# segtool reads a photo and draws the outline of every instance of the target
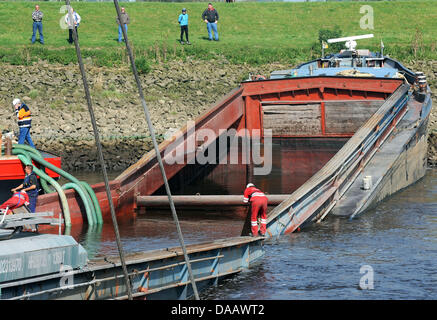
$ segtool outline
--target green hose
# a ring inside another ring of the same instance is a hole
[[[82,186],[81,188],[80,182],[74,177],[66,172],[43,159],[37,156],[36,156],[34,152],[29,152],[28,155],[30,157],[35,161],[41,164],[55,172],[68,179],[72,182],[76,184],[83,192],[79,195],[84,198],[82,198],[83,202],[87,202],[91,214],[91,218],[92,218],[88,223],[92,225],[98,220],[95,216],[95,211],[94,206],[88,193]],[[17,148],[18,150],[23,149],[25,149],[20,147]],[[87,212],[87,216],[88,218],[88,214]]]
[[[43,159],[43,158],[38,150],[34,148],[30,147],[26,145],[12,144],[13,148],[18,147],[16,148],[21,149],[32,153],[39,157],[39,158]],[[41,186],[43,189],[45,193],[51,193],[55,191],[52,187],[48,185],[47,181],[45,179],[41,179],[40,182],[41,182]],[[45,167],[43,166],[42,165],[40,169],[45,172]]]
[[[65,184],[62,187],[63,190],[72,189],[73,189],[78,193],[82,200],[83,204],[84,204],[87,217],[88,223],[90,226],[94,225],[94,220],[92,214],[91,207],[90,209],[90,205],[87,200],[86,202],[86,197],[82,188],[81,188],[75,183],[70,182]]]
[[[57,191],[60,198],[61,203],[64,216],[65,226],[67,227],[71,227],[71,219],[67,200],[64,192],[63,191],[61,187],[55,180],[39,169],[38,168],[34,168],[35,173],[42,179],[44,179],[48,181],[56,190]],[[21,162],[25,164],[26,165],[32,165],[32,161],[29,159],[28,155],[24,153],[19,150],[14,150],[14,153],[16,153]]]
[[[80,182],[82,185],[88,192],[94,204],[95,210],[96,210],[97,222],[99,224],[103,224],[103,221],[101,209],[97,198],[93,190],[88,183],[84,181],[80,181]]]
[[[28,155],[34,160],[49,169],[59,174],[65,178],[77,184],[84,192],[85,198],[88,202],[93,216],[93,221],[99,223],[103,223],[100,207],[97,201],[92,200],[95,196],[94,192],[91,187],[87,188],[83,186],[78,179],[66,172],[43,159],[39,154],[38,151],[31,147],[25,145],[19,144],[14,144],[13,148],[20,150],[27,151],[31,154]]]

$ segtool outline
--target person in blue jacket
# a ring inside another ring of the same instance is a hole
[[[179,16],[178,21],[180,25],[181,30],[180,37],[180,43],[183,44],[184,44],[183,37],[184,32],[186,37],[186,42],[189,46],[191,43],[189,42],[188,33],[188,15],[185,8],[184,9],[183,7],[182,12]]]

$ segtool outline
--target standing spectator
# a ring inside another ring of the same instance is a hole
[[[218,33],[217,29],[217,25],[219,17],[218,12],[213,7],[211,3],[209,3],[207,9],[203,12],[202,16],[202,20],[203,20],[207,23],[207,27],[209,39],[211,42],[212,38],[212,35],[211,30],[214,32],[216,41],[219,41]]]
[[[180,25],[181,30],[180,37],[180,43],[183,44],[184,44],[183,38],[183,34],[185,33],[187,44],[190,45],[191,43],[189,42],[188,33],[188,15],[185,8],[184,9],[183,7],[182,12],[179,16],[178,21]]]
[[[123,7],[122,6],[120,15],[121,19],[121,25],[117,14],[116,20],[118,25],[118,41],[119,43],[122,42],[123,35],[122,28],[122,24],[125,28],[126,33],[127,33],[128,27],[127,25],[131,22],[130,21],[128,14],[125,12],[125,8]]]
[[[77,29],[79,26],[81,19],[80,15],[76,12],[74,10],[71,6],[70,8],[70,11],[73,18],[71,19],[74,21],[70,21],[70,15],[68,12],[65,17],[65,21],[68,27],[69,31],[69,39],[68,41],[70,44],[73,43],[74,39],[73,38],[73,25],[76,31],[77,37],[78,39],[78,34]]]
[[[18,119],[19,132],[19,136],[18,143],[23,145],[26,140],[31,147],[36,148],[30,136],[31,120],[31,114],[30,110],[26,104],[22,103],[20,99],[14,99],[13,104],[15,108],[15,113]]]
[[[44,44],[43,29],[42,22],[43,16],[43,12],[39,10],[39,5],[35,5],[35,10],[32,14],[33,24],[33,32],[31,40],[32,44],[35,42],[36,38],[36,32],[38,29],[39,36],[39,40],[41,44]]]

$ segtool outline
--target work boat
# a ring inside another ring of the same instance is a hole
[[[25,177],[24,164],[17,154],[12,150],[21,148],[21,150],[30,148],[30,147],[19,145],[15,143],[12,143],[12,139],[4,135],[0,140],[0,204],[7,200],[12,194],[11,189],[20,185]],[[34,153],[38,153],[43,160],[60,169],[61,167],[61,157],[45,151],[35,149]],[[50,178],[57,179],[61,176],[57,173],[47,168],[45,172]],[[31,163],[35,166],[40,167],[39,163],[33,162]]]

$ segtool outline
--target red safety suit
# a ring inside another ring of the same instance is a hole
[[[251,205],[251,227],[252,235],[257,236],[258,234],[258,223],[257,221],[259,215],[260,217],[260,232],[263,236],[266,232],[266,224],[267,210],[268,200],[264,193],[255,187],[250,185],[244,192],[244,196],[243,201],[246,203],[250,201]]]
[[[5,202],[0,206],[0,209],[4,209],[8,208],[7,215],[14,213],[11,210],[18,208],[24,205],[24,204],[29,205],[29,198],[26,192],[22,191],[21,191],[14,193],[12,197]]]

